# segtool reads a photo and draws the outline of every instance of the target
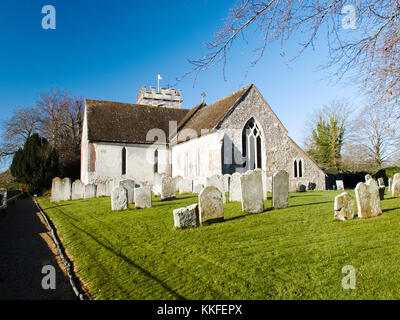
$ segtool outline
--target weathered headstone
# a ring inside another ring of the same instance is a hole
[[[390,178],[388,180],[388,191],[391,192],[392,190],[393,180],[394,179]]]
[[[242,198],[241,197],[241,184],[240,180],[241,174],[239,173],[233,173],[231,177],[229,195],[229,201],[232,202],[241,202]]]
[[[175,228],[179,228],[198,227],[199,225],[199,221],[198,204],[194,204],[186,207],[173,210],[174,222],[174,226]]]
[[[262,174],[258,171],[249,171],[240,177],[241,185],[241,195],[242,211],[249,213],[260,213],[264,211],[264,197],[262,183]]]
[[[198,185],[194,186],[193,193],[197,194],[201,192],[203,190],[204,186],[205,185],[200,184],[196,184]]]
[[[61,181],[62,195],[62,201],[67,201],[71,200],[71,196],[72,186],[71,181],[69,178],[65,178]]]
[[[378,189],[379,187],[379,192],[380,200],[384,200],[385,192],[385,186],[379,186]]]
[[[135,208],[141,209],[150,208],[152,207],[152,199],[151,188],[149,187],[141,187],[135,189],[134,198],[135,204]]]
[[[354,198],[350,196],[347,192],[344,192],[339,195],[335,197],[334,208],[334,218],[340,220],[344,221],[345,220],[353,219],[354,215],[354,211],[355,203]]]
[[[88,184],[84,186],[84,199],[95,198],[96,194],[96,185],[92,184]]]
[[[111,196],[111,207],[112,211],[117,211],[124,210],[128,209],[128,193],[126,189],[124,187],[120,186],[116,186],[112,189]]]
[[[192,181],[188,179],[181,179],[179,183],[179,194],[184,194],[191,193],[192,191]]]
[[[230,174],[225,174],[222,176],[224,189],[223,191],[226,193],[229,192],[229,187],[231,176]]]
[[[123,187],[127,190],[128,194],[128,204],[130,204],[134,203],[135,182],[134,180],[126,179],[128,180],[123,180],[119,182],[119,185]]]
[[[343,180],[336,180],[337,191],[338,190],[344,190],[344,185]]]
[[[370,179],[365,183],[361,182],[356,185],[355,191],[357,202],[358,214],[359,218],[363,218],[374,217],[382,214],[379,192],[378,186],[376,180]]]
[[[267,175],[265,171],[259,168],[258,168],[253,171],[260,173],[259,174],[261,175],[262,179],[262,186],[264,199],[266,199],[268,194],[267,185]]]
[[[220,175],[214,175],[210,177],[207,177],[206,180],[206,186],[213,186],[219,189],[223,195],[223,203],[227,202],[226,201],[226,199],[224,189],[224,184],[223,177]]]
[[[172,178],[168,176],[164,176],[161,180],[161,200],[167,200],[176,198],[176,186],[175,186],[173,178]]]
[[[308,191],[306,189],[306,187],[302,182],[298,181],[296,184],[296,191],[299,192],[304,192]]]
[[[273,207],[278,209],[282,208],[286,208],[288,206],[289,192],[289,175],[286,171],[282,170],[275,174],[274,174],[272,182],[272,205]]]
[[[199,220],[201,224],[206,224],[223,220],[224,216],[223,201],[223,195],[221,191],[217,188],[213,186],[207,186],[202,190],[198,196],[199,202]]]
[[[393,180],[392,191],[392,196],[395,197],[400,197],[400,180]]]
[[[84,199],[84,185],[81,180],[76,180],[72,185],[72,200]]]
[[[96,197],[101,197],[106,196],[106,191],[107,187],[106,183],[102,182],[98,182],[96,185]]]
[[[57,202],[62,201],[63,197],[62,187],[61,180],[59,177],[55,177],[52,181],[51,198],[50,202]]]
[[[157,196],[161,196],[161,185],[162,179],[165,175],[157,173],[154,174],[153,183],[153,187],[152,187],[154,195]]]
[[[381,187],[385,187],[385,183],[383,178],[381,176],[379,179],[378,177],[377,183],[378,181],[378,186]]]
[[[368,175],[365,175],[365,182],[367,182],[372,179],[373,179],[371,175],[370,174],[366,174]]]

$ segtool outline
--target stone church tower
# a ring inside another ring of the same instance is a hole
[[[137,95],[137,104],[144,105],[163,107],[170,108],[181,109],[182,100],[181,97],[181,90],[177,91],[173,88],[168,89],[164,88],[161,88],[160,92],[156,92],[156,88],[152,86],[150,87],[150,91],[147,91],[146,86],[143,86]]]

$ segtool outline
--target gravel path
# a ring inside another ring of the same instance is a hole
[[[0,300],[10,299],[15,300],[69,300],[76,299],[69,282],[68,278],[59,265],[60,260],[55,249],[56,248],[46,225],[42,223],[41,219],[37,213],[37,209],[31,198],[27,197],[16,201],[16,204],[9,207],[7,213],[4,217],[0,217]],[[42,268],[47,265],[52,265],[56,270],[56,290],[44,290],[41,285],[42,279],[47,275],[42,273]]]

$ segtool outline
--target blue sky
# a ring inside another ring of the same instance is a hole
[[[175,83],[175,79],[191,69],[186,58],[201,58],[206,52],[203,43],[212,40],[214,32],[223,24],[223,19],[235,1],[221,0],[150,0],[142,1],[120,0],[109,1],[89,0],[2,0],[0,14],[0,119],[7,118],[16,107],[35,105],[39,94],[57,88],[85,98],[129,102],[136,102],[136,94],[142,86],[157,85],[157,73],[163,76],[162,86]],[[336,98],[347,98],[359,106],[360,100],[356,84],[339,84],[331,85],[324,79],[328,74],[324,71],[317,71],[319,65],[327,61],[326,38],[318,39],[316,49],[307,51],[293,63],[286,65],[281,57],[279,44],[271,45],[262,60],[253,68],[248,68],[252,57],[248,54],[259,41],[257,34],[248,33],[248,42],[238,41],[229,55],[226,70],[226,82],[223,77],[221,67],[217,67],[200,74],[195,86],[192,78],[188,78],[179,83],[177,88],[182,90],[185,108],[192,107],[201,101],[201,92],[206,91],[206,102],[210,103],[233,92],[249,83],[255,84],[286,127],[296,142],[302,143],[305,121],[314,108],[318,108]],[[56,30],[45,30],[41,28],[42,7],[49,4],[57,8]],[[289,50],[294,53],[300,39],[292,38]]]

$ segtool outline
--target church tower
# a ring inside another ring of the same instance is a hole
[[[157,92],[155,87],[151,86],[149,91],[147,91],[146,86],[143,86],[137,95],[137,104],[164,107],[168,108],[181,109],[182,100],[181,97],[181,90],[177,91],[173,88],[168,89],[164,88],[161,88],[160,92]]]

